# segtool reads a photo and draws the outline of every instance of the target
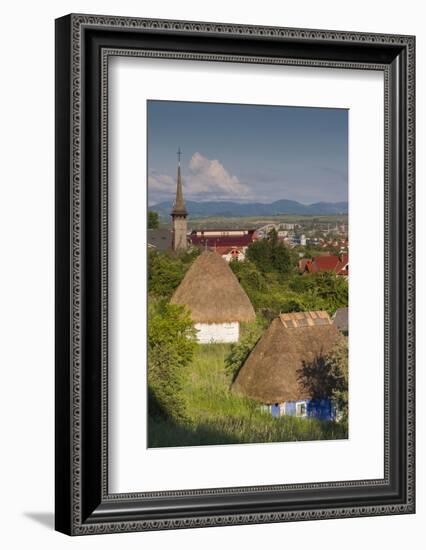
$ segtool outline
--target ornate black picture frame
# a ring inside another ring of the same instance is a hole
[[[415,513],[414,406],[414,291],[415,37],[407,36],[177,21],[72,14],[56,20],[56,529],[70,535],[77,535],[241,524]],[[107,146],[108,99],[107,84],[108,58],[115,55],[160,58],[294,65],[382,71],[384,75],[385,158],[385,251],[384,264],[385,294],[384,479],[307,484],[238,487],[145,493],[113,494],[108,493],[107,444],[108,365],[107,294],[107,195],[108,191]]]

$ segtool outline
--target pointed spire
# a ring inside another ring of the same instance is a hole
[[[171,213],[173,217],[173,215],[179,215],[186,216],[187,212],[184,201],[183,197],[183,193],[181,175],[181,166],[180,162],[181,158],[181,151],[179,146],[177,153],[178,158],[177,177],[176,199]]]

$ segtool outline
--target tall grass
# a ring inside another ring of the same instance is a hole
[[[225,372],[224,360],[230,349],[230,345],[223,344],[198,345],[190,370],[185,392],[188,417],[188,422],[178,424],[170,419],[149,418],[149,447],[228,444],[233,443],[253,443],[340,439],[346,438],[347,434],[344,427],[336,423],[320,421],[315,419],[303,419],[285,416],[276,418],[260,410],[258,403],[244,397],[233,394],[230,390],[231,376]]]

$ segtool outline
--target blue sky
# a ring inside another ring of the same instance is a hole
[[[149,100],[148,105],[148,200],[150,204],[173,199],[175,191],[177,152],[179,146],[182,151],[182,171],[185,199],[198,201],[217,200],[231,200],[237,202],[258,202],[267,203],[282,199],[294,200],[307,204],[320,201],[335,202],[346,201],[348,196],[348,110],[342,109],[246,105],[161,101]]]

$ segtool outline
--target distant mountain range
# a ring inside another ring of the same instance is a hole
[[[330,202],[321,202],[305,205],[296,201],[283,199],[268,204],[258,203],[238,203],[229,201],[203,202],[186,201],[186,206],[189,215],[195,218],[210,217],[216,217],[271,216],[286,214],[311,215],[325,215],[348,214],[348,202],[328,203]],[[149,207],[149,210],[157,212],[162,217],[169,216],[173,204],[169,201],[165,201]]]

